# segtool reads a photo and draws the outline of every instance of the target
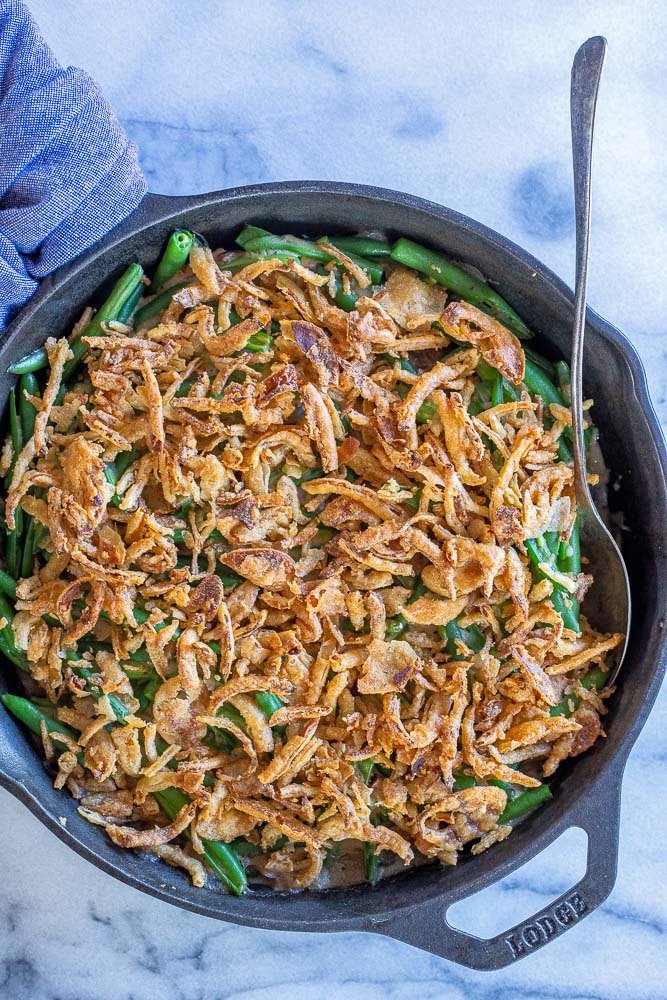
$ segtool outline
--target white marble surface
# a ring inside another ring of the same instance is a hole
[[[411,191],[463,211],[514,238],[571,281],[573,256],[568,123],[569,63],[580,41],[594,33],[606,34],[610,47],[599,114],[591,304],[629,334],[645,358],[655,403],[666,417],[665,131],[667,10],[661,0],[638,2],[420,2],[206,2],[106,0],[33,0],[32,8],[61,60],[83,66],[99,79],[138,144],[152,191],[177,194],[274,179],[319,178],[365,182]],[[335,937],[265,932],[232,927],[174,909],[113,881],[62,846],[8,794],[0,791],[0,996],[5,1000],[320,1000],[440,999],[665,1000],[666,982],[667,870],[663,840],[667,778],[667,697],[663,694],[630,758],[624,784],[619,878],[612,897],[597,913],[540,952],[498,975],[473,973],[378,936],[350,934]],[[540,858],[466,907],[468,925],[488,929],[483,912],[508,924],[540,907],[574,880],[582,843],[572,834]]]

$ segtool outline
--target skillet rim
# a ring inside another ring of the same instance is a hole
[[[55,835],[84,858],[125,883],[175,905],[210,917],[268,929],[325,931],[381,928],[379,924],[438,900],[445,905],[485,888],[534,857],[573,824],[586,827],[584,797],[599,789],[611,809],[619,810],[612,790],[618,790],[627,757],[655,701],[667,663],[667,637],[663,634],[645,695],[615,749],[591,781],[569,796],[569,803],[563,803],[559,813],[555,802],[534,814],[520,825],[536,830],[519,849],[513,850],[505,844],[494,845],[494,864],[487,870],[465,872],[463,878],[453,877],[451,889],[435,883],[442,880],[432,879],[429,891],[414,899],[388,906],[381,903],[391,883],[400,890],[409,884],[410,872],[372,888],[364,886],[289,895],[291,900],[312,901],[318,915],[287,916],[286,893],[254,893],[240,900],[217,891],[197,890],[191,901],[180,888],[158,885],[159,878],[147,881],[137,864],[121,864],[120,849],[108,850],[109,842],[101,842],[101,851],[95,848],[94,837],[80,837],[61,825],[57,817],[30,788],[30,772],[20,766],[28,762],[22,751],[15,755],[21,777],[3,771],[3,747],[0,743],[0,784],[18,798]],[[572,291],[557,275],[521,247],[485,226],[457,212],[409,194],[371,186],[333,182],[289,181],[239,187],[187,197],[147,195],[132,215],[93,248],[43,281],[37,293],[8,329],[0,347],[0,370],[15,352],[15,346],[47,300],[66,289],[67,284],[129,238],[155,226],[175,223],[187,212],[243,199],[249,202],[248,216],[252,213],[252,200],[272,196],[287,197],[294,195],[332,196],[341,200],[357,198],[399,206],[427,216],[489,245],[508,259],[508,266],[530,267],[558,296],[563,307],[572,303]],[[660,499],[665,503],[667,472],[667,451],[649,394],[642,362],[633,344],[618,330],[591,309],[587,310],[587,324],[615,346],[627,366],[641,411],[662,477]],[[346,900],[364,903],[345,914]],[[266,903],[272,913],[261,912]],[[297,904],[297,909],[307,911],[308,907]],[[86,833],[95,830],[86,823]]]

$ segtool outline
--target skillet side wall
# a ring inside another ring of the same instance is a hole
[[[427,867],[392,878],[371,889],[364,887],[290,896],[256,892],[240,900],[211,889],[195,890],[182,873],[158,865],[154,860],[116,848],[99,829],[81,820],[70,797],[55,790],[30,739],[6,713],[0,713],[0,781],[71,847],[109,873],[160,898],[207,915],[253,925],[283,929],[335,930],[379,926],[384,918],[440,897],[443,905],[479,890],[529,860],[571,824],[570,815],[584,798],[597,822],[604,822],[605,801],[595,796],[594,787],[604,777],[620,783],[624,762],[657,694],[664,667],[663,621],[667,588],[664,529],[667,524],[664,445],[647,394],[641,364],[632,346],[606,322],[590,312],[586,339],[585,392],[596,399],[594,415],[611,475],[621,486],[610,498],[614,507],[623,510],[627,529],[623,550],[631,579],[634,607],[632,634],[618,692],[613,699],[607,725],[608,737],[584,756],[570,763],[554,784],[555,800],[526,819],[509,839],[479,857],[464,857],[454,869]],[[572,295],[550,271],[500,236],[455,213],[407,195],[356,186],[305,182],[260,186],[181,200],[149,196],[132,217],[85,257],[45,281],[37,295],[12,326],[0,349],[0,370],[43,343],[47,336],[67,333],[87,302],[99,304],[127,262],[136,258],[150,271],[170,230],[177,224],[204,234],[212,246],[233,246],[233,236],[246,221],[274,230],[318,235],[376,229],[390,236],[407,235],[478,267],[538,334],[537,346],[553,356],[569,355]],[[0,677],[0,689],[20,689],[9,664]],[[0,378],[0,408],[4,411],[7,394],[15,380],[3,374]],[[67,816],[66,830],[57,820]]]

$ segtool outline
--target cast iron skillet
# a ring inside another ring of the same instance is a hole
[[[68,793],[55,791],[40,755],[24,730],[6,713],[0,713],[0,783],[26,805],[57,836],[89,861],[126,883],[183,908],[235,923],[281,930],[335,931],[366,930],[381,933],[476,969],[498,969],[541,946],[606,900],[614,885],[617,863],[621,780],[626,760],[656,698],[667,658],[662,626],[667,586],[665,551],[667,453],[647,392],[644,370],[634,349],[622,334],[589,310],[585,362],[586,394],[595,397],[595,419],[602,432],[602,447],[614,481],[621,487],[610,495],[613,506],[623,511],[626,526],[624,552],[631,578],[634,618],[628,653],[607,722],[608,738],[568,765],[553,784],[554,800],[527,818],[507,840],[478,857],[464,856],[455,868],[428,865],[375,885],[287,895],[258,890],[238,899],[212,886],[194,890],[185,874],[157,864],[149,857],[115,847],[101,830],[81,819]],[[43,343],[47,336],[68,332],[86,302],[100,303],[123,268],[134,258],[151,269],[170,230],[181,225],[206,235],[212,246],[230,245],[242,224],[251,222],[275,231],[319,235],[375,229],[394,237],[403,234],[477,266],[539,335],[543,350],[568,357],[573,308],[571,291],[542,264],[496,233],[452,211],[411,196],[377,188],[332,183],[296,182],[253,186],[186,198],[147,197],[130,219],[84,256],[44,281],[36,296],[12,325],[0,348],[0,370]],[[515,870],[572,826],[582,827],[588,835],[588,868],[583,878],[554,903],[512,929],[486,941],[452,928],[446,917],[449,906]],[[0,690],[18,688],[13,669],[8,663],[0,679]],[[2,411],[14,378],[0,375],[0,407]]]

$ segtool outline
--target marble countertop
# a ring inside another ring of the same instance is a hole
[[[667,418],[665,299],[665,135],[667,7],[655,0],[553,4],[535,2],[365,3],[271,2],[190,4],[128,0],[32,0],[33,11],[61,61],[85,67],[99,80],[140,150],[151,190],[183,195],[259,181],[312,178],[363,182],[409,191],[465,212],[519,242],[571,283],[574,266],[569,140],[569,66],[578,44],[591,34],[604,33],[610,45],[599,108],[590,304],[629,335],[644,358],[656,408]],[[661,832],[665,825],[667,774],[667,696],[663,693],[630,758],[625,778],[618,882],[610,899],[589,919],[511,969],[495,974],[474,973],[379,936],[286,934],[229,926],[170,907],[118,883],[80,859],[51,835],[15,799],[0,790],[0,996],[5,1000],[315,1000],[460,1000],[603,1000],[661,1000],[665,997],[666,864]],[[457,922],[484,932],[497,931],[543,906],[576,880],[585,848],[572,831],[541,857],[461,908]]]

